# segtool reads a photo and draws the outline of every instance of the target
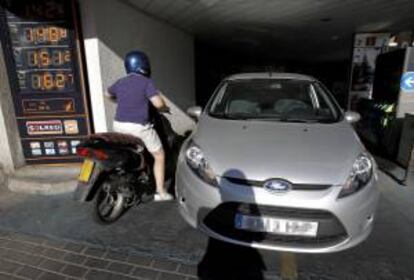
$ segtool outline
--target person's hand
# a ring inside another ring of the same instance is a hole
[[[161,113],[171,114],[171,111],[169,107],[167,106],[165,106],[157,110]]]

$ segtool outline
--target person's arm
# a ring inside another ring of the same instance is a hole
[[[116,102],[117,98],[117,94],[119,85],[118,81],[117,81],[107,89],[107,90],[104,94],[104,96],[110,100],[110,101],[115,102]]]
[[[151,102],[154,107],[159,110],[163,110],[168,109],[168,107],[164,99],[161,95],[162,94],[159,94],[152,96],[150,99]]]
[[[160,111],[169,113],[170,110],[162,96],[161,92],[156,89],[152,81],[153,80],[149,80],[146,89],[146,96],[150,101],[155,108]]]

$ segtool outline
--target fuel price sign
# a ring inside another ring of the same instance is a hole
[[[2,0],[0,9],[1,29],[1,38],[5,51],[5,59],[7,64],[20,134],[27,163],[49,163],[78,161],[75,145],[90,133],[89,117],[85,92],[85,86],[81,64],[82,60],[78,42],[80,40],[77,29],[75,1],[65,0],[36,0],[32,1],[18,0]]]

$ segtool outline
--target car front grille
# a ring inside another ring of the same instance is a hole
[[[235,184],[248,187],[257,187],[262,188],[264,185],[266,181],[250,180],[231,177],[224,177],[226,180],[234,184]],[[326,184],[292,184],[292,190],[300,190],[311,191],[324,190],[328,189],[333,186],[332,185]]]
[[[327,211],[309,209],[280,207],[262,206],[251,204],[231,202],[227,202],[220,205],[209,213],[203,221],[205,226],[217,233],[228,238],[250,243],[251,242],[257,242],[269,245],[316,248],[329,247],[340,243],[348,237],[344,227],[336,217],[331,213]],[[269,233],[255,232],[248,231],[235,228],[235,215],[237,214],[295,219],[314,221],[319,223],[317,235],[316,237],[282,235]]]

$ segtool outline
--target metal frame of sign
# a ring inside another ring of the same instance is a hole
[[[86,82],[78,21],[77,4],[75,0],[37,0],[33,1],[15,0],[0,0],[0,37],[4,50],[5,58],[20,136],[27,164],[49,164],[78,162],[82,160],[76,155],[76,145],[92,131],[86,87]],[[54,16],[47,17],[48,10],[56,9]],[[34,13],[29,16],[21,16],[24,11]],[[46,14],[40,18],[38,13]]]

